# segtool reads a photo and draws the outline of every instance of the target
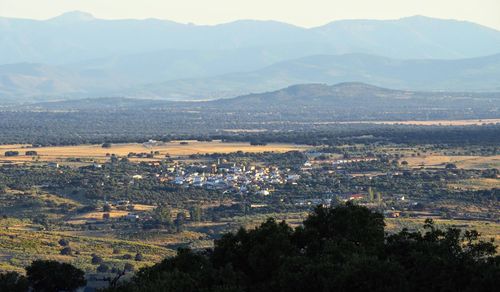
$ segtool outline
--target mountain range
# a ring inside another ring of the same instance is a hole
[[[75,11],[47,20],[0,18],[0,101],[36,101],[109,96],[122,96],[176,100],[199,100],[221,98],[276,89],[298,83],[368,82],[383,87],[418,90],[438,90],[495,91],[500,87],[500,32],[474,23],[417,16],[393,20],[351,20],[335,21],[319,27],[305,28],[273,21],[242,20],[213,26],[186,24],[154,19],[134,20],[110,20],[98,19],[87,13]]]
[[[98,19],[87,13],[75,11],[47,20],[39,20],[0,18],[0,63],[8,63],[29,62],[55,64],[71,63],[98,58],[164,50],[231,50],[245,48],[266,48],[272,51],[274,47],[291,48],[298,46],[302,48],[308,47],[319,52],[330,54],[361,53],[380,55],[397,58],[468,58],[492,54],[500,52],[500,32],[480,25],[463,21],[437,19],[421,16],[416,16],[393,20],[349,20],[335,21],[319,27],[305,28],[274,21],[243,20],[217,25],[204,25],[182,24],[170,21],[154,19],[135,20],[110,20]]]

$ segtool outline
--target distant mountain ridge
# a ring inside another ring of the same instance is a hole
[[[57,64],[76,62],[98,58],[170,49],[175,50],[229,50],[256,47],[270,47],[286,45],[290,48],[298,44],[306,44],[322,49],[317,53],[330,54],[360,53],[381,55],[396,58],[468,58],[492,54],[500,52],[500,31],[465,21],[445,20],[419,16],[410,17],[394,20],[347,20],[335,21],[325,25],[308,29],[280,22],[272,21],[243,20],[211,26],[183,24],[165,20],[152,19],[136,20],[132,19],[112,20],[98,19],[87,13],[81,12],[70,12],[46,21],[0,17],[0,64],[26,62]]]
[[[362,54],[350,54],[346,55],[317,55],[281,62],[253,71],[198,78],[173,80],[165,82],[150,83],[144,85],[134,80],[137,73],[131,75],[125,74],[125,70],[102,70],[89,68],[81,69],[65,66],[52,66],[26,63],[20,64],[0,65],[0,95],[5,100],[58,100],[62,98],[75,99],[87,97],[118,96],[151,99],[178,100],[203,100],[233,97],[254,92],[270,91],[296,84],[311,83],[323,83],[332,84],[346,82],[364,82],[383,87],[407,90],[428,91],[500,91],[500,54],[485,57],[455,60],[401,60]],[[153,65],[149,74],[154,75],[155,69],[164,70],[161,66],[157,67]]]
[[[454,60],[401,60],[362,54],[349,54],[347,55],[316,55],[282,62],[251,72],[232,73],[214,77],[168,81],[163,83],[151,84],[134,88],[128,91],[128,96],[137,97],[184,99],[212,99],[216,97],[230,97],[253,92],[260,92],[273,90],[295,84],[312,83],[325,83],[332,84],[346,82],[362,82],[384,87],[409,90],[426,91],[500,91],[500,54],[477,58]]]
[[[305,28],[274,21],[241,20],[217,25],[195,25],[155,19],[136,20],[132,19],[112,20],[99,19],[86,12],[74,11],[46,20],[15,19],[0,16],[0,101],[25,101],[108,96],[120,96],[176,100],[206,100],[272,90],[298,83],[333,83],[357,81],[393,88],[418,90],[489,91],[499,89],[499,75],[500,31],[465,21],[447,20],[418,16],[389,20],[343,20],[312,28]]]

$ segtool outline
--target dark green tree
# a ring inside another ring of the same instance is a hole
[[[0,273],[0,291],[17,291],[21,292],[28,291],[29,287],[29,283],[26,277],[25,277],[21,275],[16,272],[8,272],[4,273]]]
[[[84,286],[86,282],[83,271],[69,264],[54,261],[36,260],[30,266],[26,267],[26,274],[31,287],[36,291],[45,292],[70,291],[74,291],[78,288]]]
[[[214,249],[201,252],[179,250],[178,255],[153,266],[139,270],[131,281],[117,287],[112,287],[109,291],[200,291],[204,292],[227,291],[279,291],[284,292],[317,291],[495,291],[500,285],[500,257],[496,256],[496,248],[492,242],[481,240],[477,232],[454,229],[443,230],[436,228],[432,221],[426,221],[424,233],[404,231],[390,235],[385,235],[383,215],[363,207],[349,203],[332,208],[317,207],[304,222],[303,226],[293,229],[285,223],[269,219],[253,230],[241,228],[238,232],[226,234],[216,241]]]
[[[190,217],[191,221],[198,222],[202,220],[203,212],[200,206],[194,206],[189,209]]]

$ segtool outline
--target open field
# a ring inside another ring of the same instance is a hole
[[[458,168],[469,169],[488,169],[495,168],[500,169],[500,155],[488,156],[458,156],[436,155],[428,155],[430,156],[409,157],[405,158],[405,159],[410,167],[418,167],[422,166],[427,167],[445,167],[446,164],[450,163],[454,163]]]
[[[257,153],[260,152],[285,152],[295,150],[305,150],[310,147],[290,144],[270,144],[263,146],[253,146],[248,143],[224,143],[220,141],[205,142],[193,141],[183,141],[189,143],[186,145],[181,145],[179,141],[164,143],[145,143],[141,144],[137,143],[118,144],[114,144],[109,148],[104,148],[99,145],[58,146],[32,148],[27,145],[0,145],[0,162],[26,162],[33,161],[34,157],[24,155],[25,151],[32,150],[38,152],[38,161],[63,161],[73,158],[78,158],[91,160],[102,161],[106,159],[106,154],[114,154],[118,156],[125,156],[131,152],[138,153],[149,153],[154,150],[159,152],[152,160],[164,158],[167,154],[171,156],[185,156],[193,154],[222,153],[228,153],[240,151]],[[5,151],[18,151],[20,155],[13,157],[4,157]]]
[[[103,215],[108,214],[110,219],[126,217],[129,214],[135,214],[150,211],[156,207],[150,205],[134,204],[134,210],[120,210],[113,207],[109,212],[97,211],[93,211],[75,215],[75,216],[66,219],[66,223],[75,224],[84,224],[89,221],[99,221],[103,220]]]
[[[67,223],[74,224],[84,224],[88,221],[102,220],[103,218],[103,214],[108,214],[110,219],[111,218],[119,218],[127,216],[130,213],[134,213],[130,211],[120,210],[113,210],[109,212],[96,211],[90,212],[89,212],[73,217],[66,221]]]

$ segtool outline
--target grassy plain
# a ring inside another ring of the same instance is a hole
[[[248,143],[226,143],[219,141],[204,142],[196,141],[182,141],[189,143],[183,146],[180,141],[164,143],[138,143],[114,144],[109,148],[104,148],[99,145],[60,146],[31,148],[30,145],[0,145],[0,162],[26,162],[33,161],[34,157],[24,155],[25,151],[32,150],[38,153],[37,161],[65,161],[72,158],[78,158],[98,161],[102,161],[106,159],[106,154],[114,154],[118,156],[127,156],[130,152],[139,153],[148,153],[157,151],[159,152],[152,161],[164,158],[167,154],[171,156],[185,156],[193,154],[222,153],[230,153],[239,151],[255,153],[262,152],[286,152],[294,150],[305,150],[310,147],[290,144],[273,144],[253,146]],[[5,157],[5,151],[18,151],[20,155],[13,157]]]
[[[456,165],[458,168],[467,169],[488,169],[495,168],[500,169],[500,155],[488,156],[455,156],[441,155],[433,155],[410,157],[405,158],[409,166],[414,168],[423,166],[426,167],[445,167],[449,163],[457,164]]]

